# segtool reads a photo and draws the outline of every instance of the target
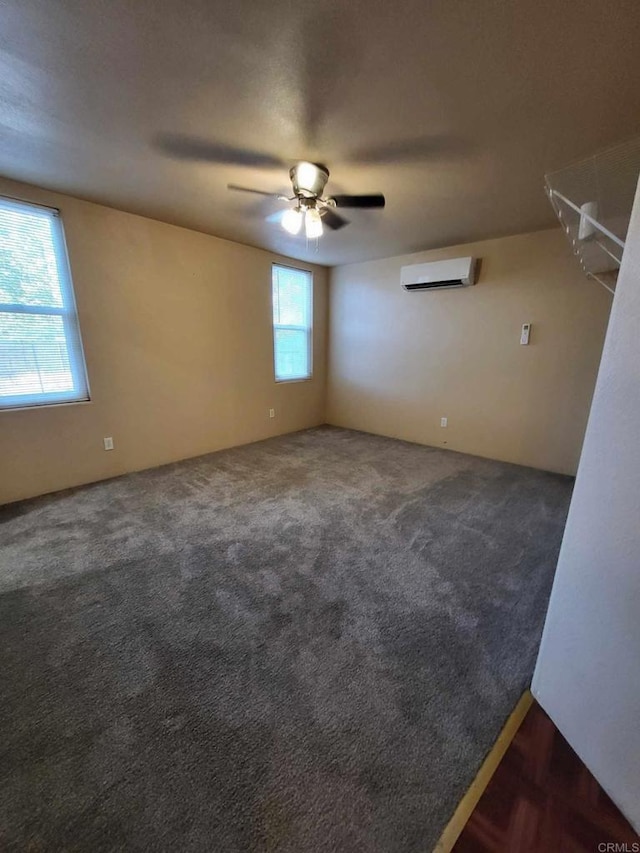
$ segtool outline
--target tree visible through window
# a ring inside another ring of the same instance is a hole
[[[312,376],[312,276],[310,272],[274,264],[272,271],[275,381],[285,381],[307,379]]]
[[[62,227],[58,211],[34,205],[0,198],[0,408],[13,408],[88,399],[88,388],[74,299]]]

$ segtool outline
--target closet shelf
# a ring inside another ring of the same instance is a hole
[[[640,138],[636,138],[545,176],[547,194],[585,274],[606,288],[609,292],[614,293],[640,171]]]

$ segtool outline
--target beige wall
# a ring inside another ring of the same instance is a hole
[[[560,472],[575,473],[611,303],[606,291],[583,276],[560,230],[556,229],[336,268],[331,273],[328,400],[327,420],[331,423]],[[399,284],[401,265],[470,254],[483,259],[478,284],[469,289],[406,293]],[[525,321],[533,324],[530,346],[519,346],[520,328]],[[449,427],[440,428],[440,417],[449,417]]]
[[[582,277],[559,229],[338,268],[332,271],[328,398],[325,402],[327,344],[327,270],[300,262],[299,267],[314,270],[314,377],[310,382],[275,384],[273,376],[270,306],[270,265],[284,259],[271,253],[2,179],[1,194],[60,207],[65,229],[93,400],[84,404],[0,412],[0,504],[317,424],[323,421],[562,472],[575,472],[611,301],[605,291]],[[399,285],[400,265],[470,253],[483,259],[478,286],[460,291],[407,294]],[[518,346],[521,323],[534,323],[530,347]],[[102,437],[114,436],[115,451],[102,450]],[[450,418],[447,430],[439,427],[441,415]],[[268,419],[268,408],[276,408],[276,419]]]
[[[91,403],[15,411],[0,411],[0,503],[7,502],[315,425],[324,421],[325,394],[327,270],[300,262],[295,265],[314,271],[314,378],[307,382],[276,384],[273,377],[271,310],[271,263],[285,259],[261,250],[1,179],[0,193],[57,207],[62,212],[92,395]],[[103,451],[103,436],[114,436],[115,451]],[[276,408],[276,419],[268,419],[268,408]]]

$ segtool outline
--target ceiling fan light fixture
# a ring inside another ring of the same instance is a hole
[[[296,236],[300,231],[304,215],[302,210],[298,207],[285,210],[281,218],[282,227],[289,233]]]
[[[305,222],[305,231],[307,239],[315,239],[321,237],[323,232],[323,227],[320,212],[315,208],[310,208],[306,211]]]
[[[269,221],[279,222],[288,233],[295,236],[300,233],[304,222],[306,239],[318,239],[323,233],[325,226],[333,231],[339,230],[350,223],[336,208],[382,208],[386,205],[383,193],[375,193],[355,195],[341,194],[324,197],[324,190],[329,178],[329,170],[324,164],[301,161],[290,168],[289,175],[292,185],[293,195],[290,196],[232,184],[227,185],[230,190],[252,193],[276,199],[281,202],[289,203],[293,202],[294,206],[283,212],[277,211],[265,218]]]

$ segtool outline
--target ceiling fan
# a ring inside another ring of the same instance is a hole
[[[323,224],[336,231],[348,224],[348,220],[336,212],[336,208],[384,208],[386,198],[380,193],[361,195],[350,195],[340,194],[329,196],[323,196],[324,189],[329,178],[329,171],[325,165],[302,161],[291,167],[289,174],[292,184],[293,193],[291,197],[232,184],[227,185],[230,190],[255,193],[293,204],[277,216],[283,228],[292,235],[297,235],[304,225],[305,234],[308,239],[319,238],[323,232]]]

